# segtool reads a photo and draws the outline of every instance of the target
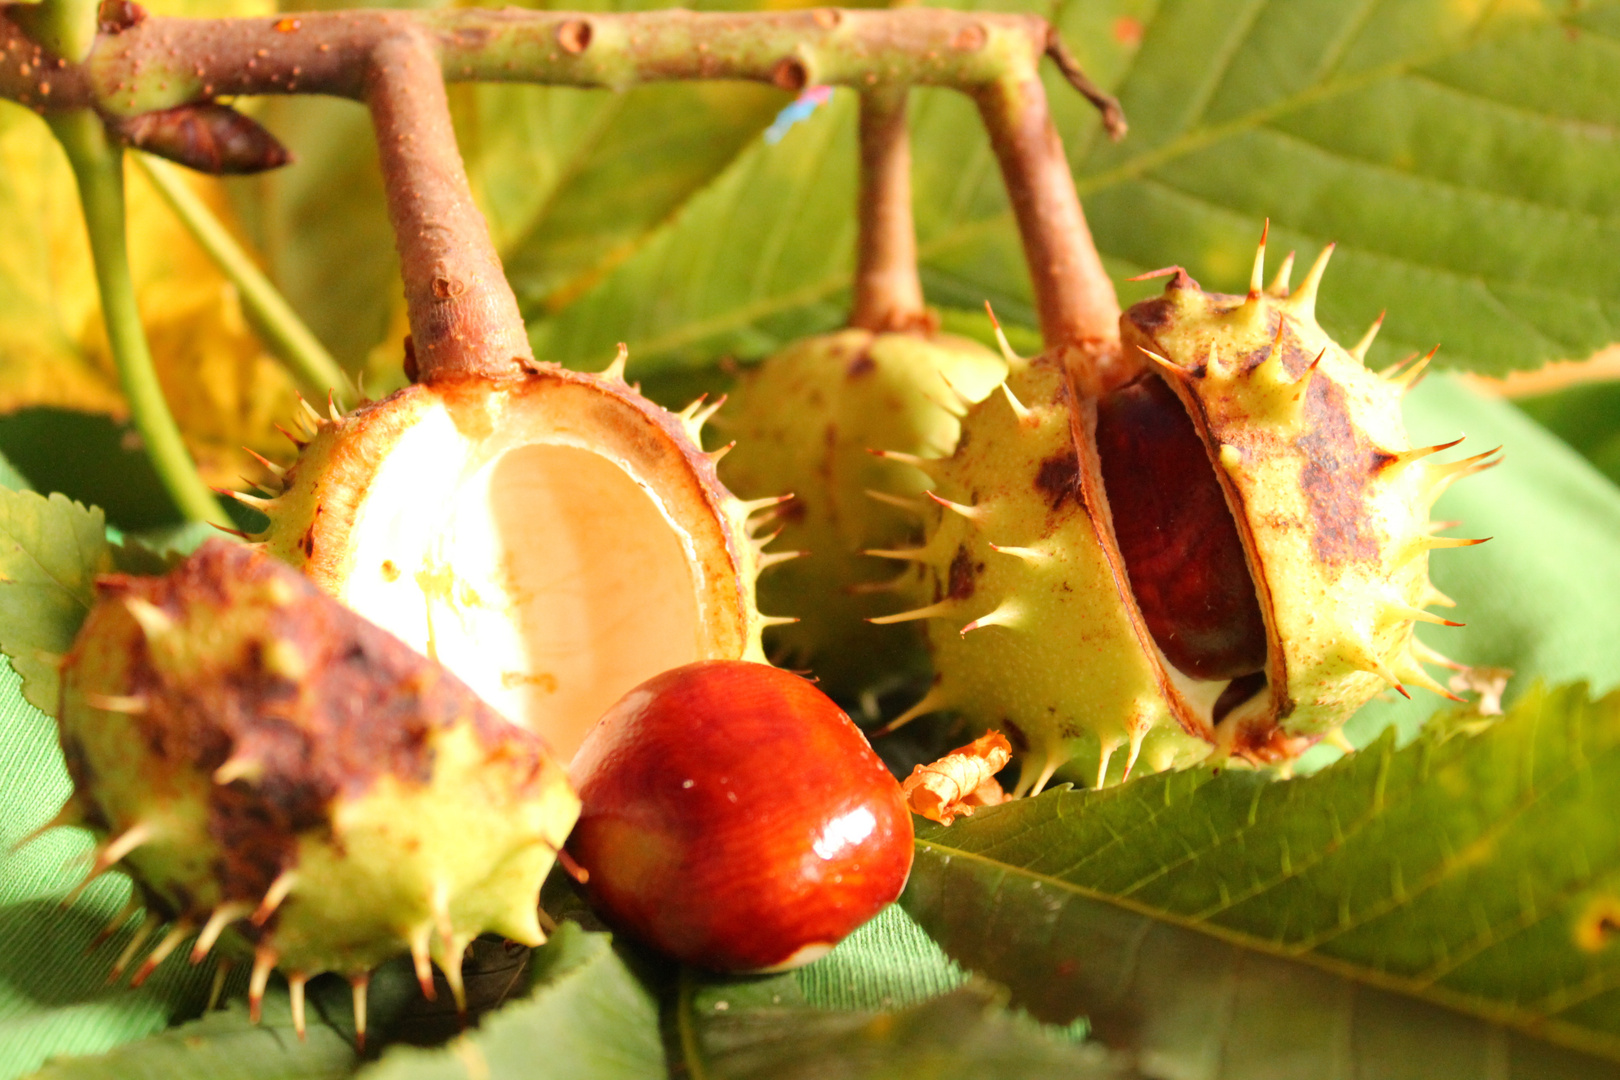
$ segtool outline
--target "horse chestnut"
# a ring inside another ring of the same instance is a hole
[[[1263,671],[1267,657],[1266,629],[1237,527],[1203,443],[1186,410],[1169,386],[1154,373],[1147,373],[1099,400],[1096,433],[1099,462],[1119,547],[1126,565],[1132,592],[1156,643],[1173,666],[1196,679],[1234,679]]]
[[[588,873],[585,888],[592,903],[609,922],[681,961],[717,970],[764,971],[796,967],[819,957],[899,895],[912,861],[912,823],[899,787],[849,718],[813,684],[789,672],[757,663],[719,660],[694,663],[656,676],[624,695],[589,732],[572,763],[571,776],[583,808],[567,849]]]
[[[1480,541],[1439,537],[1429,507],[1450,484],[1499,460],[1491,452],[1453,462],[1430,459],[1453,444],[1412,447],[1402,422],[1401,402],[1427,361],[1378,373],[1364,366],[1372,332],[1348,349],[1333,341],[1314,316],[1330,246],[1321,253],[1297,289],[1288,290],[1288,272],[1266,287],[1262,239],[1246,294],[1208,293],[1181,268],[1168,268],[1164,294],[1136,303],[1121,318],[1121,354],[1107,364],[1063,346],[1026,361],[1012,355],[1001,391],[966,409],[954,452],[943,458],[903,457],[932,485],[922,545],[880,553],[907,565],[895,584],[914,606],[872,622],[925,621],[936,674],[930,690],[891,724],[942,709],[1003,732],[1022,763],[1015,796],[1040,791],[1065,765],[1101,788],[1143,769],[1157,772],[1209,759],[1286,766],[1386,687],[1405,694],[1410,684],[1450,694],[1423,665],[1457,666],[1413,636],[1416,622],[1456,625],[1426,608],[1452,604],[1428,579],[1429,552]]]

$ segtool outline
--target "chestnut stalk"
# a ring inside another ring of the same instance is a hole
[[[915,237],[911,201],[911,162],[907,123],[907,88],[899,85],[883,85],[861,92],[859,120],[860,186],[857,204],[858,227],[857,262],[850,326],[880,333],[926,328],[929,322],[917,269]]]
[[[1092,240],[1036,68],[1040,53],[1035,53],[1022,70],[1013,72],[976,91],[975,97],[995,151],[1021,235],[1032,280],[1043,342],[1048,350],[1073,348],[1078,354],[1067,359],[1072,371],[1097,372],[1105,379],[1118,362],[1120,309],[1115,291]]]
[[[91,243],[91,253],[111,352],[133,421],[164,488],[185,518],[228,527],[232,522],[199,474],[164,397],[140,315],[127,252],[122,149],[111,141],[99,119],[88,109],[71,109],[51,114],[50,124],[73,169]]]
[[[428,383],[441,376],[467,376],[497,379],[517,376],[534,363],[524,323],[482,214],[475,205],[454,134],[446,94],[430,38],[420,28],[408,27],[377,45],[367,66],[367,100],[371,110],[392,225],[401,261],[413,349],[413,380]]]
[[[507,81],[622,89],[643,82],[698,79],[739,79],[770,83],[792,92],[814,83],[866,88],[880,81],[973,90],[1030,67],[1032,58],[1050,54],[1071,83],[1102,107],[1111,130],[1121,129],[1116,106],[1084,78],[1040,17],[1025,15],[924,9],[709,13],[674,10],[619,14],[494,10],[312,12],[294,16],[215,20],[148,18],[103,34],[87,63],[17,64],[39,48],[22,25],[32,4],[0,4],[0,47],[9,62],[0,69],[0,95],[38,108],[93,105],[112,115],[133,115],[226,94],[318,93],[360,99],[365,95],[365,65],[380,42],[413,27],[429,34],[447,81]]]

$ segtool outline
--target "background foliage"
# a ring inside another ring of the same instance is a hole
[[[197,1020],[208,979],[174,959],[138,992],[100,986],[128,929],[86,959],[84,947],[128,891],[111,877],[59,912],[87,839],[60,831],[0,859],[0,1076],[22,1075],[60,1054],[48,1077],[669,1076],[1585,1077],[1619,1074],[1620,814],[1615,813],[1620,621],[1620,391],[1602,382],[1543,392],[1522,410],[1460,378],[1434,377],[1407,400],[1414,440],[1508,446],[1507,464],[1450,491],[1438,510],[1493,543],[1435,557],[1434,576],[1469,627],[1422,636],[1460,661],[1514,670],[1506,719],[1435,709],[1435,699],[1374,703],[1348,729],[1364,751],[1303,780],[1201,770],[1098,793],[1060,791],[921,835],[915,879],[903,902],[810,969],[765,980],[711,982],[568,923],[520,980],[492,970],[486,999],[522,998],[447,1044],[443,1016],[424,1015],[402,972],[378,973],[372,1051],[355,1055],[343,983],[312,983],[317,1022],[305,1044],[290,1036],[284,994],[252,1028],[239,1004]],[[1087,106],[1048,72],[1048,91],[1098,243],[1128,302],[1155,290],[1124,277],[1179,262],[1210,288],[1241,289],[1264,217],[1277,253],[1339,243],[1318,310],[1341,341],[1390,308],[1372,365],[1441,343],[1438,364],[1494,376],[1614,347],[1620,296],[1620,3],[1591,0],[1073,0],[1003,6],[1047,14],[1094,77],[1122,97],[1132,135],[1110,145]],[[759,137],[788,97],[763,87],[710,84],[605,91],[457,86],[451,94],[467,164],[542,358],[594,369],[624,339],[650,394],[677,402],[796,337],[841,323],[853,258],[854,98],[844,91],[773,146]],[[0,455],[0,482],[82,500],[0,494],[0,575],[0,643],[29,682],[25,702],[11,673],[0,684],[0,845],[45,821],[66,791],[39,654],[60,651],[89,576],[128,556],[102,542],[103,526],[146,531],[175,521],[131,434],[105,351],[70,173],[36,116],[0,102]],[[299,155],[295,166],[251,180],[194,181],[332,351],[376,393],[398,383],[404,315],[365,113],[351,102],[302,98],[244,102]],[[232,287],[132,171],[131,242],[144,312],[168,396],[206,473],[220,484],[255,470],[238,445],[286,459],[270,424],[291,413],[291,384],[247,324]],[[950,92],[921,90],[913,98],[916,205],[925,287],[950,328],[984,337],[987,298],[1024,350],[1035,348],[1029,286],[999,178],[970,104]],[[190,13],[262,13],[265,0],[196,3]],[[442,1045],[376,1047],[409,1035]]]

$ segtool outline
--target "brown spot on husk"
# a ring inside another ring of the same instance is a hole
[[[1078,459],[1073,447],[1044,460],[1041,464],[1035,478],[1035,485],[1046,497],[1051,510],[1057,511],[1068,501],[1079,503],[1081,498]]]
[[[1169,277],[1164,292],[1158,296],[1143,300],[1131,306],[1124,315],[1124,319],[1147,339],[1153,339],[1155,331],[1171,322],[1175,318],[1178,301],[1174,294],[1178,291],[1187,289],[1201,291],[1199,284],[1180,266],[1169,268]]]
[[[1127,316],[1131,323],[1146,336],[1151,338],[1154,332],[1170,322],[1174,314],[1174,301],[1165,294],[1134,304],[1127,312]]]
[[[1371,525],[1368,489],[1377,472],[1379,453],[1362,439],[1351,422],[1343,389],[1321,373],[1311,379],[1305,396],[1304,429],[1296,443],[1306,458],[1299,480],[1313,524],[1312,541],[1314,554],[1324,566],[1337,568],[1354,561],[1373,561],[1379,558],[1379,544]]]
[[[1014,750],[1021,754],[1026,753],[1029,749],[1030,743],[1024,732],[1010,719],[1002,718],[997,725],[1007,736]]]
[[[1283,367],[1290,377],[1297,380],[1315,361],[1320,353],[1307,351],[1303,345],[1292,320],[1283,318],[1279,311],[1269,306],[1266,310],[1267,324],[1265,331],[1266,342],[1241,357],[1238,370],[1248,372],[1267,360],[1276,341],[1277,329],[1280,323],[1282,336],[1280,346]]]
[[[949,598],[960,600],[970,598],[975,591],[977,575],[985,569],[982,562],[976,563],[965,545],[960,546],[949,567]]]
[[[869,352],[863,351],[847,365],[845,372],[847,378],[855,379],[875,371],[877,366],[875,361],[871,356]]]
[[[93,690],[138,695],[149,704],[135,721],[152,770],[210,775],[229,758],[253,763],[252,775],[208,787],[208,831],[223,852],[216,870],[226,899],[257,903],[276,876],[293,862],[300,833],[329,828],[334,800],[362,796],[380,777],[391,776],[407,785],[427,783],[434,766],[433,733],[466,723],[491,757],[517,764],[516,775],[538,780],[545,754],[537,737],[504,721],[453,675],[331,598],[288,565],[241,545],[212,540],[164,578],[114,578],[98,585],[104,596],[140,598],[164,611],[198,660],[183,670],[155,664],[145,635],[131,638],[124,686],[95,686],[96,672],[70,669],[68,678]],[[68,753],[77,787],[93,796],[96,788],[82,754]]]

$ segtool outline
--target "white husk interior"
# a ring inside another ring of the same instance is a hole
[[[691,568],[693,540],[677,525],[650,489],[614,460],[526,424],[513,415],[476,443],[460,432],[442,407],[428,410],[398,441],[378,470],[355,523],[353,569],[340,598],[417,649],[445,663],[501,713],[541,734],[563,762],[571,758],[590,724],[628,688],[661,671],[700,659],[699,620]]]

